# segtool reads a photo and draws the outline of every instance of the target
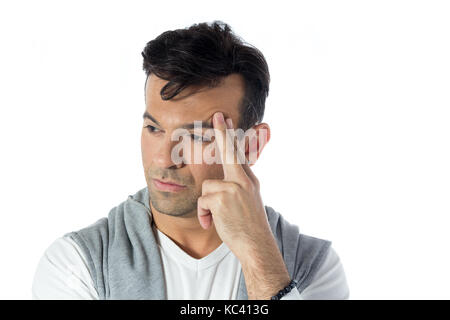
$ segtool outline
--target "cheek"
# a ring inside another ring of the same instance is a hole
[[[215,159],[215,155],[214,144],[200,143],[192,141],[188,139],[183,142],[179,144],[181,151],[180,149],[179,155],[185,159],[185,163],[191,165],[200,165],[206,164],[205,168],[207,168],[208,164],[212,164],[218,160]]]
[[[171,152],[175,152],[177,158],[172,160],[176,163],[184,158],[184,163],[189,166],[193,166],[194,172],[198,172],[198,176],[220,176],[222,169],[221,165],[216,163],[221,162],[216,155],[215,145],[214,142],[204,144],[195,142],[189,139],[179,139],[181,140],[175,143]],[[141,134],[141,150],[144,167],[148,167],[158,154],[155,153],[157,149],[157,144],[160,143],[159,139],[148,134],[144,130]]]
[[[191,165],[190,166],[190,171],[196,182],[202,183],[205,179],[223,179],[223,170],[221,165],[219,164],[210,164],[212,165],[205,164],[201,164],[193,165],[195,164]]]
[[[141,147],[142,159],[145,167],[145,164],[148,164],[152,157],[151,153],[154,148],[151,148],[152,143],[151,138],[150,136],[143,131],[141,135]]]

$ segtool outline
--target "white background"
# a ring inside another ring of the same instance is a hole
[[[164,31],[187,27],[194,23],[221,20],[229,24],[238,35],[261,50],[267,59],[271,74],[271,87],[264,120],[272,127],[272,138],[253,170],[261,180],[263,200],[299,227],[302,233],[331,240],[345,268],[352,299],[450,299],[450,267],[450,150],[450,5],[445,1],[164,1],[0,1],[0,188],[1,200],[0,241],[0,299],[30,299],[34,270],[45,249],[58,237],[86,226],[107,215],[109,210],[145,186],[140,150],[140,133],[144,108],[144,80],[141,52],[146,43]]]

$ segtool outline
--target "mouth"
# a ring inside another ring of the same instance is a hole
[[[168,181],[164,182],[157,179],[153,179],[153,183],[158,190],[168,192],[177,192],[182,190],[186,188],[186,186],[181,185],[173,183]]]

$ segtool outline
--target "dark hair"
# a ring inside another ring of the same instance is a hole
[[[270,76],[267,63],[262,53],[255,47],[246,43],[232,32],[229,25],[221,21],[215,21],[210,24],[206,23],[195,24],[187,28],[164,32],[153,40],[147,43],[142,53],[144,59],[143,68],[147,76],[153,74],[169,82],[162,88],[160,93],[163,100],[170,100],[188,86],[195,85],[214,87],[220,84],[223,77],[236,73],[241,74],[245,81],[245,93],[241,105],[241,117],[238,127],[245,130],[262,121],[265,107],[265,102],[269,90]]]

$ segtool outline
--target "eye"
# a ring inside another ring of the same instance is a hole
[[[149,125],[145,126],[150,133],[152,133],[160,131],[160,130],[153,126]]]
[[[202,136],[191,134],[191,138],[195,141],[193,142],[210,142],[211,140],[211,139],[205,136]]]

